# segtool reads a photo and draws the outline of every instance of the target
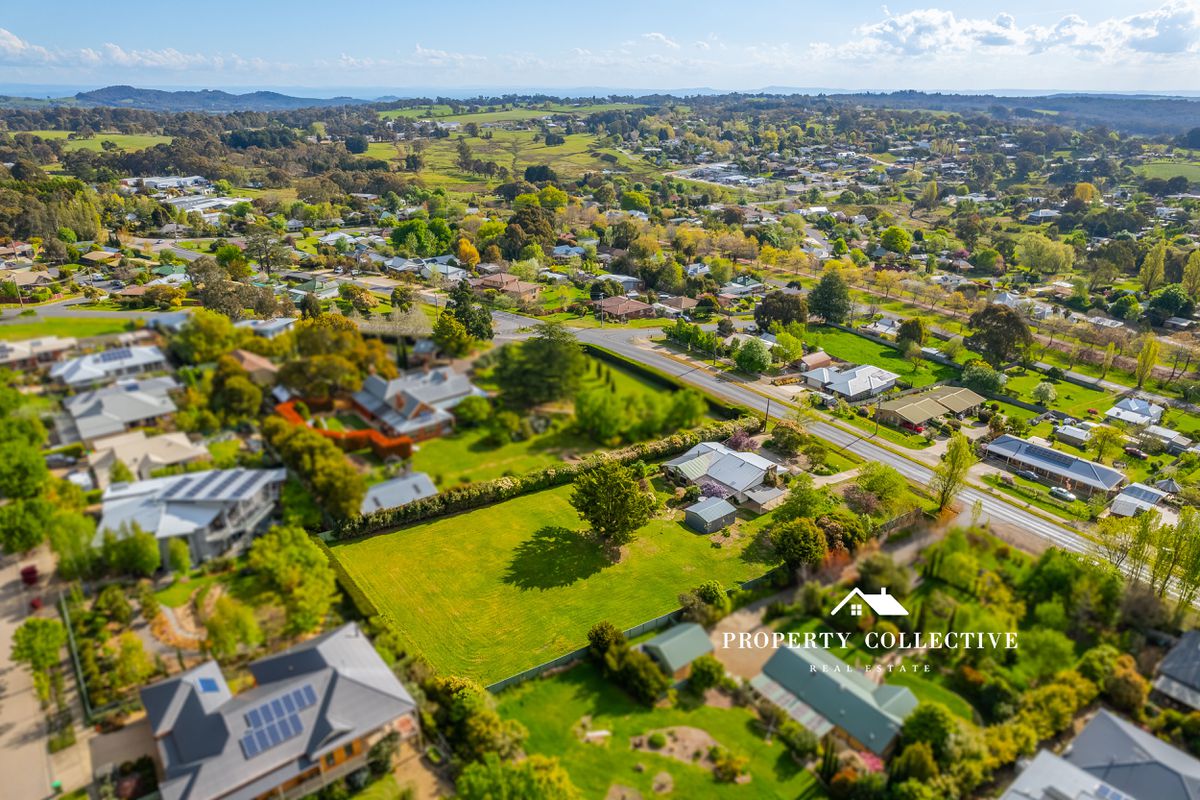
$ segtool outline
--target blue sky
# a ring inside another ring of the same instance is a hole
[[[200,4],[106,4],[76,0],[12,3],[0,16],[0,84],[96,86],[118,83],[160,87],[301,88],[403,94],[409,89],[609,87],[640,90],[693,88],[754,90],[769,86],[875,89],[978,90],[1200,91],[1200,0],[1107,0],[889,3],[744,0],[740,3],[663,0],[580,2],[331,3],[326,0],[208,0]]]

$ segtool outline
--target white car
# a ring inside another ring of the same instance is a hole
[[[1049,489],[1049,494],[1057,499],[1067,502],[1073,502],[1078,499],[1075,494],[1061,487],[1056,486]]]

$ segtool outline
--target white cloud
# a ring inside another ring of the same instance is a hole
[[[6,29],[0,28],[0,63],[20,65],[35,65],[51,63],[55,60],[54,54],[45,48],[29,43]]]
[[[679,49],[680,45],[675,41],[664,34],[660,32],[652,32],[642,34],[642,38],[652,42],[655,42],[671,49]]]
[[[468,63],[487,61],[483,56],[455,52],[438,49],[424,48],[421,44],[417,43],[409,60],[410,64],[435,68],[460,67]]]
[[[938,8],[919,9],[893,15],[885,9],[886,19],[856,29],[857,40],[840,46],[821,43],[814,48],[819,56],[835,53],[842,57],[873,58],[887,56],[910,57],[934,57],[972,53],[1007,53],[1025,55],[1057,51],[1086,58],[1128,59],[1131,53],[1149,57],[1163,57],[1196,52],[1200,47],[1200,0],[1171,0],[1156,9],[1124,17],[1114,17],[1091,23],[1076,14],[1065,16],[1052,26],[1020,25],[1012,14],[1001,13],[992,18],[959,17],[954,11]]]

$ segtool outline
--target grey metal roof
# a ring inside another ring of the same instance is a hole
[[[1193,630],[1184,633],[1176,644],[1163,659],[1158,668],[1158,674],[1166,677],[1195,691],[1200,691],[1200,631]]]
[[[1125,476],[1115,469],[1009,435],[1004,434],[986,445],[987,452],[991,455],[1002,457],[1030,467],[1036,467],[1063,478],[1097,489],[1109,491],[1121,485],[1125,480]]]
[[[160,786],[164,800],[211,800],[217,798],[244,800],[258,796],[315,765],[324,754],[377,729],[416,709],[412,698],[354,622],[279,654],[249,665],[258,685],[232,697],[222,681],[206,703],[200,679],[220,674],[214,661],[142,690],[142,696],[159,748],[166,777]],[[256,714],[264,705],[271,709],[286,706],[287,719],[295,717],[301,731],[263,749],[245,749],[242,740],[249,732],[261,728],[265,713]],[[290,699],[306,691],[309,686],[315,701],[302,708]]]
[[[712,652],[714,648],[703,627],[695,623],[682,623],[671,628],[643,644],[643,650],[650,654],[672,674],[701,656]]]
[[[1106,710],[1100,710],[1072,743],[1065,760],[1123,792],[1154,800],[1198,800],[1200,796],[1200,762],[1183,752]]]
[[[135,371],[145,371],[164,367],[166,362],[164,356],[157,346],[126,346],[80,356],[54,365],[49,372],[51,377],[67,385],[90,384],[124,374],[128,375]]]
[[[712,522],[720,519],[730,514],[736,514],[736,508],[726,500],[718,497],[710,497],[701,500],[685,509],[685,513],[694,514],[706,522]]]
[[[904,720],[917,705],[917,699],[908,688],[876,684],[827,651],[817,648],[779,648],[764,666],[763,674],[825,720],[840,728],[877,755],[882,755],[899,733]]]
[[[165,376],[143,380],[123,381],[115,385],[65,398],[62,402],[63,407],[72,420],[81,439],[88,440],[124,431],[129,424],[174,413],[176,408],[168,393],[180,387],[173,377]]]
[[[1087,800],[1138,800],[1138,798],[1125,794],[1118,793],[1114,795],[1111,788],[1092,775],[1082,770],[1049,751],[1041,750],[1023,770],[999,800]]]
[[[436,495],[438,490],[426,473],[413,473],[412,474],[395,478],[369,487],[360,507],[360,513],[366,514],[379,510],[401,506],[419,499]]]

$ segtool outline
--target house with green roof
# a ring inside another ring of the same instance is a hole
[[[695,623],[683,623],[673,627],[644,643],[642,649],[669,675],[677,681],[684,680],[688,676],[692,662],[701,656],[711,653],[714,648],[703,627]]]
[[[765,664],[761,673],[751,680],[751,686],[759,695],[779,707],[819,737],[832,732],[856,749],[869,751],[881,757],[887,756],[899,735],[904,721],[917,705],[917,698],[908,688],[875,683],[862,672],[821,648],[780,648]]]

